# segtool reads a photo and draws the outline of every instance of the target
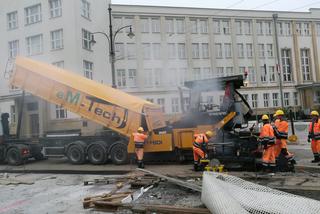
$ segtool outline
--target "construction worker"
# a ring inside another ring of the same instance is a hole
[[[263,146],[264,148],[262,160],[262,164],[265,170],[265,171],[269,171],[273,172],[275,169],[276,163],[275,150],[274,152],[275,146],[275,140],[274,131],[271,125],[270,124],[268,115],[264,115],[262,116],[263,126],[260,131],[259,141]]]
[[[201,165],[200,167],[199,162],[202,158],[203,159],[207,158],[207,143],[208,143],[210,138],[213,136],[213,132],[212,131],[207,131],[204,135],[203,133],[199,134],[195,134],[194,137],[193,149],[194,163],[194,170],[197,171],[201,170]]]
[[[143,155],[144,157],[144,146],[145,140],[146,140],[148,136],[142,132],[144,132],[144,131],[143,127],[139,127],[137,131],[138,132],[133,133],[134,140],[135,146],[135,151],[137,158],[138,169],[139,168],[144,168]]]
[[[320,128],[319,113],[316,111],[312,111],[311,114],[312,121],[310,123],[309,128],[308,141],[309,143],[311,139],[311,148],[315,159],[310,162],[315,163],[320,162]]]
[[[293,156],[293,155],[289,153],[287,148],[288,130],[288,123],[286,119],[284,117],[284,112],[281,110],[277,110],[276,113],[276,119],[273,126],[274,132],[276,139],[275,154],[277,159],[281,152],[284,156],[289,157]]]

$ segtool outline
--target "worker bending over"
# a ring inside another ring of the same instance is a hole
[[[312,111],[311,114],[312,121],[310,123],[309,128],[308,141],[309,143],[311,139],[311,148],[314,156],[314,160],[312,160],[312,163],[315,163],[320,162],[320,126],[319,113],[316,111]]]
[[[274,172],[275,170],[276,163],[275,150],[275,138],[274,131],[271,125],[270,124],[268,115],[264,115],[262,116],[263,126],[260,131],[259,142],[263,145],[264,149],[263,153],[262,162],[265,171],[267,171]]]
[[[201,170],[201,165],[200,167],[199,162],[202,158],[203,159],[207,158],[207,145],[209,141],[209,140],[213,135],[214,134],[210,131],[207,131],[204,135],[203,133],[199,134],[195,134],[194,137],[193,149],[194,163],[194,170],[197,171]]]
[[[135,154],[136,152],[138,168],[144,168],[144,164],[143,160],[144,154],[144,148],[145,140],[146,140],[148,136],[142,132],[144,132],[144,131],[143,127],[139,127],[136,133],[133,133],[134,140],[135,146]]]
[[[289,153],[287,148],[288,130],[288,123],[287,121],[284,117],[284,112],[281,110],[277,110],[276,113],[276,119],[273,126],[274,132],[276,139],[275,153],[276,157],[277,158],[280,154],[281,153],[288,158],[292,156],[294,156],[293,155]]]

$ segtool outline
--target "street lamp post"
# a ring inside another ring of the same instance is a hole
[[[135,36],[133,32],[132,31],[132,25],[129,25],[121,27],[115,31],[114,35],[113,33],[112,18],[112,11],[110,3],[108,8],[109,18],[109,36],[104,32],[95,32],[91,33],[91,41],[89,41],[93,44],[97,43],[96,42],[94,39],[94,35],[97,34],[101,34],[105,36],[107,38],[109,46],[109,52],[111,68],[112,80],[112,87],[115,88],[116,88],[115,72],[115,60],[116,62],[115,55],[115,40],[118,33],[122,30],[126,28],[129,28],[130,30],[127,36],[131,39]]]
[[[280,64],[280,57],[279,44],[278,37],[277,24],[278,14],[273,14],[274,31],[275,33],[275,46],[277,57],[277,64],[276,68],[278,72],[279,80],[280,97],[281,101],[281,108],[284,109],[283,91],[282,80],[282,70]]]

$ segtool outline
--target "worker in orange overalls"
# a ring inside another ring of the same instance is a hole
[[[276,142],[275,151],[276,159],[280,154],[281,153],[288,158],[293,157],[293,155],[292,154],[288,152],[287,146],[288,132],[288,123],[286,119],[284,117],[284,112],[281,110],[277,110],[276,113],[276,119],[273,126],[275,137],[276,135]]]
[[[210,138],[213,136],[213,132],[209,131],[208,130],[205,134],[201,133],[202,134],[195,134],[194,137],[193,149],[194,163],[194,170],[197,171],[201,170],[201,166],[199,164],[200,159],[204,159],[207,158],[207,143],[208,143]]]
[[[310,162],[315,163],[320,162],[320,128],[319,113],[316,111],[312,111],[311,114],[312,120],[310,123],[309,128],[308,141],[309,143],[311,139],[311,148],[315,159]]]
[[[264,148],[262,160],[262,164],[266,172],[267,171],[274,171],[275,169],[276,163],[275,150],[275,140],[274,131],[271,125],[270,124],[268,115],[264,115],[262,116],[263,126],[260,131],[259,141],[263,146]]]
[[[144,131],[143,127],[139,127],[136,133],[133,133],[134,140],[135,146],[135,151],[137,158],[138,169],[139,168],[144,168],[143,155],[144,157],[144,148],[145,140],[146,140],[148,136],[142,132],[144,132]]]

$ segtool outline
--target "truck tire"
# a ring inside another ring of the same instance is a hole
[[[4,162],[5,160],[5,147],[0,145],[0,163]]]
[[[90,162],[91,163],[96,165],[100,164],[104,164],[106,162],[107,158],[107,154],[106,150],[102,145],[98,144],[94,144],[90,146],[88,150],[88,158]]]
[[[125,144],[120,141],[117,141],[112,147],[110,151],[111,159],[111,160],[114,164],[119,165],[127,163],[128,156],[127,147]]]
[[[7,153],[7,160],[9,165],[21,165],[23,162],[23,158],[21,157],[20,150],[18,148],[12,147],[14,148],[10,148]]]
[[[85,155],[84,151],[80,146],[76,145],[72,145],[68,148],[67,153],[67,157],[70,162],[70,163],[75,164],[83,164],[85,161]]]

